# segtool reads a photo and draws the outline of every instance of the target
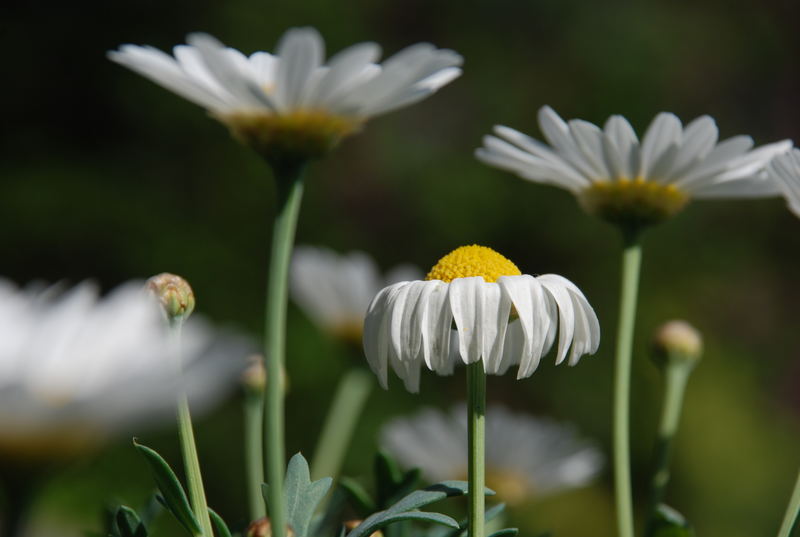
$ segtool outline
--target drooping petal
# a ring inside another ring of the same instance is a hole
[[[497,374],[500,367],[508,322],[511,309],[511,300],[501,289],[499,285],[492,283],[483,285],[484,297],[482,323],[482,329],[483,333],[481,354],[484,365],[485,372],[489,374]]]
[[[370,367],[377,377],[380,384],[384,389],[388,389],[388,374],[389,354],[391,346],[391,327],[392,313],[391,308],[394,298],[406,282],[400,282],[381,290],[369,305],[365,320],[363,342],[365,354]]]
[[[560,364],[566,357],[567,351],[573,340],[575,328],[575,316],[572,298],[567,290],[559,280],[551,277],[555,275],[544,275],[536,278],[545,290],[546,294],[553,302],[557,306],[558,312],[558,346],[556,364]]]
[[[482,277],[459,278],[455,279],[449,284],[449,302],[458,333],[459,343],[459,353],[463,363],[470,364],[476,362],[481,358],[484,333],[483,325],[484,281]]]

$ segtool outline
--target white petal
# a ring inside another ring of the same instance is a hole
[[[352,85],[366,68],[374,63],[380,55],[380,47],[374,43],[360,43],[341,51],[328,62],[329,69],[325,75],[319,82],[314,96],[310,99],[314,104],[325,105],[338,97]]]
[[[573,340],[575,328],[575,316],[572,298],[567,290],[561,281],[551,275],[544,275],[536,278],[544,288],[547,294],[557,307],[558,311],[558,349],[557,353],[556,364],[560,364],[565,358],[569,347]]]
[[[511,307],[511,299],[503,292],[498,284],[488,283],[483,286],[484,290],[483,318],[482,327],[483,332],[481,353],[484,364],[484,369],[487,374],[499,374],[507,328]]]
[[[612,176],[604,157],[602,136],[602,131],[595,125],[586,121],[580,120],[570,120],[569,127],[577,146],[584,157],[585,162],[590,165],[594,173],[593,177],[599,180],[607,180]]]
[[[457,278],[449,283],[449,301],[459,338],[459,353],[463,362],[467,364],[477,362],[481,357],[484,336],[483,323],[484,287],[485,282],[482,277]]]
[[[380,384],[384,389],[388,389],[388,372],[389,354],[391,346],[391,308],[393,300],[399,289],[404,286],[407,282],[401,282],[385,288],[379,292],[368,307],[364,328],[363,344],[365,353],[369,366],[376,375]]]
[[[615,115],[609,118],[604,127],[604,131],[606,139],[616,150],[619,157],[618,164],[620,178],[634,179],[638,173],[640,165],[640,155],[638,138],[629,122],[623,116]]]
[[[314,28],[291,28],[282,37],[277,47],[278,65],[275,77],[275,98],[283,111],[305,104],[306,97],[310,91],[309,82],[316,69],[320,67],[324,56],[324,44],[320,35]]]
[[[518,359],[520,365],[517,379],[529,376],[538,366],[542,353],[547,333],[549,329],[550,321],[541,284],[533,277],[529,275],[505,276],[498,279],[498,284],[511,301],[517,314],[524,338],[521,355]]]
[[[641,159],[639,175],[649,180],[660,180],[661,178],[652,176],[652,171],[655,164],[671,146],[675,146],[680,144],[682,133],[682,128],[680,120],[673,114],[667,113],[659,113],[648,128],[642,140],[641,153]]]

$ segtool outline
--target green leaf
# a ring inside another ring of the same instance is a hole
[[[148,532],[138,515],[134,510],[126,506],[119,506],[116,511],[113,523],[113,527],[116,531],[116,535],[123,537],[148,537]]]
[[[317,506],[328,491],[332,483],[332,479],[329,476],[313,482],[310,479],[309,465],[301,453],[297,453],[289,460],[284,487],[284,494],[286,505],[287,522],[295,532],[296,537],[306,537],[311,519]]]
[[[452,531],[448,531],[446,530],[431,537],[458,537],[464,534],[467,530],[469,521],[468,518],[463,518],[459,523],[459,529]],[[487,523],[491,521],[501,514],[505,509],[506,505],[504,502],[499,504],[495,505],[485,511],[484,519]]]
[[[438,513],[422,512],[416,509],[448,497],[463,495],[467,493],[468,485],[465,481],[445,481],[411,493],[393,505],[368,517],[357,527],[349,533],[347,537],[364,537],[391,523],[407,520],[426,521],[444,525],[457,530],[460,525],[452,518]],[[494,494],[492,490],[486,489],[488,494]]]
[[[198,535],[202,531],[191,508],[186,494],[178,479],[166,461],[155,451],[150,448],[139,443],[134,439],[134,447],[143,455],[149,464],[157,485],[162,495],[161,499],[164,505],[187,531],[193,535]]]
[[[695,533],[689,522],[676,510],[664,504],[660,504],[657,509],[655,518],[653,522],[651,535],[654,537],[694,537]]]
[[[510,537],[518,534],[519,530],[518,528],[504,528],[493,533],[488,537]]]
[[[397,463],[386,452],[380,451],[376,454],[374,465],[374,470],[376,482],[377,504],[382,507],[391,503],[391,498],[395,495],[396,491],[403,480],[403,475]]]
[[[386,511],[382,511],[364,520],[361,524],[350,532],[346,537],[365,537],[370,535],[374,532],[390,524],[397,522],[411,520],[431,522],[447,526],[451,528],[458,528],[458,522],[450,517],[443,514],[430,512],[414,511],[395,513],[389,513]]]
[[[231,537],[231,533],[227,525],[224,521],[219,514],[209,507],[208,509],[211,520],[214,527],[215,533],[218,537]]]
[[[375,503],[364,488],[356,481],[347,477],[343,477],[339,479],[339,486],[347,495],[359,517],[363,518],[376,511],[377,507]]]

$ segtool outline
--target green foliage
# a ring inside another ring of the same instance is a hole
[[[221,517],[220,515],[210,508],[209,509],[209,513],[211,521],[215,531],[215,534],[219,537],[232,537],[231,533],[227,525]]]
[[[143,455],[149,464],[157,485],[162,495],[158,498],[188,532],[193,535],[199,534],[201,530],[198,522],[189,504],[187,496],[179,480],[167,462],[155,451],[150,448],[139,443],[134,439],[134,447]]]
[[[458,529],[450,530],[443,528],[436,528],[428,532],[427,537],[464,537],[468,529],[468,518],[464,518],[459,523]],[[504,511],[506,507],[506,503],[501,503],[496,505],[495,505],[485,511],[484,518],[487,523],[494,519]]]
[[[506,528],[493,533],[488,537],[509,537],[517,535],[519,531],[518,528]]]
[[[332,483],[332,479],[327,477],[311,482],[309,468],[306,459],[298,452],[289,460],[284,486],[284,495],[286,506],[287,522],[295,532],[296,537],[306,537],[311,519],[319,503],[328,491]]]
[[[379,451],[376,455],[374,466],[375,477],[376,481],[377,505],[380,508],[384,508],[406,495],[416,487],[419,481],[420,475],[420,469],[414,468],[406,472],[402,472],[396,462],[386,453]]]
[[[364,487],[352,478],[342,477],[339,481],[339,486],[346,494],[358,516],[362,518],[367,516],[377,510],[377,506]]]
[[[111,528],[111,537],[148,537],[148,531],[138,515],[134,510],[126,506],[119,506],[116,511],[113,518]]]
[[[688,521],[676,510],[664,504],[660,504],[657,509],[655,518],[652,526],[651,537],[694,537],[695,533]]]

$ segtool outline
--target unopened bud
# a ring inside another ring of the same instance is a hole
[[[263,355],[255,354],[248,357],[248,365],[244,371],[241,378],[242,384],[246,391],[253,393],[263,393],[266,386],[266,371],[264,366]]]
[[[702,357],[702,337],[698,331],[687,322],[680,320],[673,320],[662,325],[656,332],[653,343],[653,359],[661,367],[678,362],[694,365]]]
[[[268,517],[263,517],[256,520],[251,523],[246,530],[245,535],[247,537],[271,537],[272,535],[271,523]],[[285,533],[286,537],[295,537],[295,534],[291,527],[287,524]]]
[[[162,273],[147,280],[146,287],[159,301],[165,314],[170,321],[181,321],[186,319],[192,312],[195,306],[195,300],[193,292],[188,282],[179,276],[168,273]]]
[[[349,520],[344,522],[344,526],[348,533],[353,530],[361,524],[364,521],[359,519],[355,519],[353,520]],[[369,537],[383,537],[383,533],[379,530],[372,533]]]

